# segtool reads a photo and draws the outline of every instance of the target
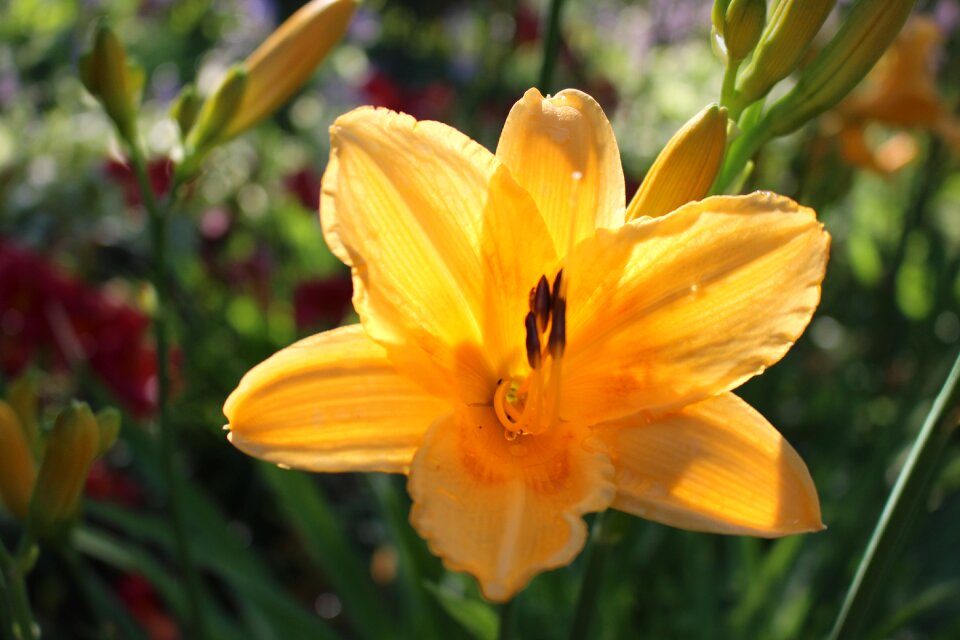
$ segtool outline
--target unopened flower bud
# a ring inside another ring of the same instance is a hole
[[[201,153],[218,142],[225,139],[224,130],[233,117],[241,103],[246,88],[247,76],[246,70],[239,64],[230,69],[217,89],[205,102],[197,117],[197,122],[188,135],[187,142],[188,147]]]
[[[132,140],[135,134],[135,123],[137,106],[144,79],[142,68],[128,63],[125,50],[119,39],[106,23],[101,23],[97,30],[92,50],[80,57],[80,78],[87,90],[101,102],[105,111],[125,139]]]
[[[714,3],[713,14],[714,27],[723,41],[729,60],[743,60],[756,45],[764,28],[766,16],[766,0],[729,0],[722,2]]]
[[[247,89],[239,106],[229,124],[223,132],[225,139],[235,136],[273,113],[304,85],[315,69],[333,47],[344,35],[357,4],[356,0],[312,0],[297,11],[264,41],[243,63],[248,74]]]
[[[96,421],[99,428],[99,445],[97,453],[97,457],[101,456],[107,452],[115,443],[118,437],[121,426],[121,413],[116,409],[111,407],[100,411],[96,416]]]
[[[627,209],[626,217],[628,221],[640,216],[656,217],[668,213],[689,202],[701,199],[706,196],[719,170],[725,151],[728,119],[726,110],[715,105],[710,105],[685,124],[671,139],[658,156]]]
[[[35,457],[39,456],[42,451],[39,422],[37,415],[38,397],[38,385],[36,376],[27,373],[11,381],[6,391],[6,399],[19,421],[29,446]]]
[[[837,0],[781,0],[776,6],[762,34],[749,63],[742,71],[737,83],[737,89],[744,103],[749,104],[764,96],[776,83],[785,78],[795,69],[834,6]]]
[[[100,429],[96,419],[86,404],[75,402],[57,416],[54,426],[48,437],[46,451],[40,466],[30,508],[31,525],[42,535],[54,534],[63,527],[70,524],[77,514],[89,469],[100,448]]]
[[[856,86],[879,59],[903,26],[914,4],[914,0],[857,0],[848,13],[841,27],[831,40],[802,71],[796,85],[772,106],[765,118],[769,134],[775,137],[790,133],[821,113],[834,106]]]
[[[36,464],[23,427],[14,410],[7,402],[0,400],[0,498],[14,516],[22,521],[27,515],[36,475]]]
[[[202,100],[193,85],[187,85],[181,91],[171,106],[170,110],[170,114],[177,123],[182,137],[186,138],[196,121],[202,107]]]

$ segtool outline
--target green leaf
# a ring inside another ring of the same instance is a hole
[[[491,606],[483,602],[466,598],[461,594],[456,594],[433,583],[424,581],[424,586],[434,597],[447,614],[461,626],[472,637],[478,640],[494,640],[498,634],[499,620],[497,614]]]

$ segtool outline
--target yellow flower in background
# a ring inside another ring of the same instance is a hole
[[[581,516],[612,507],[666,524],[696,530],[772,537],[822,529],[817,495],[804,463],[776,429],[730,391],[779,360],[804,330],[819,300],[830,240],[812,211],[774,194],[706,198],[656,218],[644,216],[625,223],[624,182],[617,143],[606,117],[592,97],[572,89],[545,99],[533,88],[512,108],[495,154],[450,127],[381,109],[359,108],[339,118],[331,128],[332,150],[322,189],[323,228],[327,244],[354,272],[354,305],[362,323],[308,337],[251,369],[224,405],[233,445],[270,462],[313,471],[372,471],[409,474],[413,525],[450,569],[473,573],[488,599],[506,601],[540,571],[568,564],[582,548],[588,532]]]
[[[960,122],[939,96],[933,62],[943,42],[943,36],[937,23],[927,16],[917,15],[910,20],[861,86],[838,107],[833,126],[837,133],[842,155],[851,164],[883,173],[895,172],[913,160],[917,152],[916,141],[906,132],[896,132],[878,147],[872,147],[867,140],[867,128],[871,122],[903,129],[925,129],[940,135],[955,149],[960,149]]]

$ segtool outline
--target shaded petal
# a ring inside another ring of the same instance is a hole
[[[545,269],[554,267],[555,258],[548,234],[532,200],[491,153],[456,130],[437,122],[419,122],[408,116],[381,109],[361,108],[340,117],[331,128],[332,152],[323,182],[321,207],[325,238],[336,255],[353,269],[355,306],[368,335],[386,347],[392,363],[429,387],[465,402],[489,402],[505,362],[518,361],[521,357],[523,312],[528,290]],[[515,335],[504,331],[507,326],[516,326]]]
[[[823,529],[816,490],[805,464],[788,442],[755,410],[733,394],[724,394],[685,408],[678,413],[646,423],[642,418],[630,417],[595,428],[597,435],[608,443],[615,461],[617,493],[612,507],[672,526],[699,531],[772,537]]]
[[[640,411],[666,412],[734,388],[779,360],[805,329],[818,303],[828,255],[829,237],[810,210],[774,194],[757,193],[739,197],[715,197],[689,204],[662,218],[641,218],[615,231],[603,231],[578,247],[565,273],[568,283],[567,355],[564,370],[561,417],[593,424]]]
[[[614,495],[612,466],[606,453],[583,441],[588,432],[563,425],[539,436],[525,436],[508,443],[494,413],[488,408],[466,408],[435,424],[428,433],[412,464],[408,488],[414,502],[410,521],[451,570],[469,572],[476,577],[486,598],[504,602],[521,589],[539,572],[567,564],[579,553],[588,531],[581,517],[585,513],[606,509]]]
[[[597,227],[615,228],[624,223],[625,189],[619,151],[612,129],[600,106],[588,94],[572,89],[564,90],[552,97],[544,98],[537,89],[530,89],[513,107],[505,123],[497,149],[497,156],[509,169],[519,184],[531,194],[552,235],[558,255],[566,254],[570,246],[583,239],[592,236]],[[573,243],[568,240],[573,229]]]
[[[397,373],[387,360],[385,351],[366,336],[359,324],[314,335],[278,352],[248,372],[225,403],[224,412],[228,419],[231,443],[247,454],[290,467],[321,472],[360,471],[406,472],[415,452],[431,423],[451,409],[449,404],[428,394],[412,381]]]

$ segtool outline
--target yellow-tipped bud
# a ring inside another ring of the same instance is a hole
[[[196,90],[192,85],[186,85],[170,107],[170,114],[177,123],[183,138],[188,135],[196,121],[202,107],[203,102]]]
[[[727,135],[727,111],[715,105],[710,105],[685,124],[671,139],[659,155],[627,208],[626,217],[628,221],[640,216],[654,217],[666,214],[689,202],[701,199],[706,196],[719,170],[724,155]]]
[[[201,153],[218,142],[226,139],[224,132],[240,105],[247,85],[247,74],[245,68],[238,64],[229,70],[214,94],[207,99],[199,113],[196,124],[189,133],[186,144],[192,149]]]
[[[92,50],[80,57],[80,72],[81,80],[89,92],[99,100],[123,137],[129,140],[134,138],[137,105],[144,78],[142,69],[128,63],[123,45],[107,24],[101,23],[97,30]]]
[[[14,516],[22,521],[26,517],[37,473],[35,460],[23,428],[14,410],[7,402],[0,400],[0,498]]]
[[[914,0],[857,0],[848,13],[841,27],[828,44],[801,73],[796,86],[772,106],[766,118],[769,133],[774,136],[786,135],[826,110],[834,106],[856,86],[879,59],[903,26],[914,4]]]
[[[714,3],[713,12],[714,27],[723,41],[728,59],[737,61],[745,58],[756,45],[764,28],[766,17],[766,0],[727,0]]]
[[[118,437],[121,426],[121,413],[116,409],[111,407],[100,411],[96,416],[96,420],[99,430],[99,445],[97,453],[97,457],[101,456],[107,452],[115,443]]]
[[[31,450],[37,458],[42,451],[39,422],[37,415],[38,397],[38,385],[36,376],[27,373],[13,380],[7,388],[6,399],[18,419]]]
[[[53,428],[48,437],[46,451],[40,467],[30,507],[31,524],[40,533],[46,535],[54,534],[73,520],[77,514],[89,469],[100,448],[100,430],[96,419],[86,404],[74,402],[70,407],[62,411],[57,417]]]
[[[231,138],[272,114],[303,86],[316,67],[344,34],[357,4],[356,0],[313,0],[297,11],[275,31],[249,56],[244,65],[248,73],[247,88],[240,106],[224,132],[224,138]]]
[[[765,96],[776,83],[785,78],[795,69],[834,6],[837,0],[781,0],[776,6],[761,36],[750,62],[742,71],[737,83],[737,89],[744,103],[749,104]]]

